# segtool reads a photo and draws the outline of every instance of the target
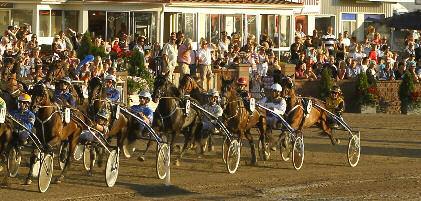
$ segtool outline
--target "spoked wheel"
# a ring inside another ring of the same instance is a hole
[[[348,162],[351,167],[355,167],[358,163],[360,158],[361,145],[360,147],[360,135],[358,132],[358,135],[353,135],[350,139],[348,144],[348,148],[347,152]]]
[[[229,173],[231,174],[235,173],[238,168],[240,160],[240,150],[241,146],[239,142],[236,140],[232,140],[228,148],[226,158],[226,166]]]
[[[38,186],[39,191],[42,193],[46,192],[49,187],[52,178],[53,172],[53,159],[52,155],[48,154],[45,154],[44,158],[42,160],[39,171]]]
[[[157,153],[156,164],[156,169],[157,177],[160,179],[164,179],[167,175],[167,168],[170,168],[169,164],[170,150],[168,145],[164,143],[161,143],[159,149]]]
[[[302,166],[304,159],[304,145],[303,138],[301,137],[297,137],[295,141],[294,141],[292,153],[292,159],[293,165],[296,170],[300,170]]]
[[[63,142],[65,143],[61,143],[59,151],[59,155],[58,160],[59,158],[59,164],[60,170],[63,170],[66,163],[68,159],[69,145],[69,143],[67,142]]]
[[[83,157],[83,164],[86,171],[90,171],[91,169],[91,163],[95,164],[96,158],[96,154],[95,150],[92,150],[94,155],[92,159],[91,156],[91,149],[93,149],[95,148],[91,145],[86,145],[84,146]]]
[[[284,138],[281,139],[280,146],[280,151],[281,157],[283,161],[287,161],[290,160],[291,152],[292,145],[290,141],[290,137],[289,134],[286,134]]]
[[[227,154],[228,152],[228,148],[230,144],[228,138],[226,137],[224,137],[224,140],[222,146],[222,158],[224,163],[226,163]]]
[[[118,176],[119,160],[119,153],[118,149],[116,149],[111,151],[107,161],[105,172],[105,180],[108,187],[112,187],[114,186]]]
[[[74,152],[73,156],[76,161],[78,161],[83,157],[84,149],[85,146],[82,144],[77,144]]]
[[[15,177],[17,176],[18,170],[20,166],[21,160],[21,154],[18,148],[14,147],[12,148],[11,148],[8,154],[7,165],[7,167],[9,174],[10,177]]]

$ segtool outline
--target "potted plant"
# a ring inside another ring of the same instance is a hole
[[[414,80],[413,76],[410,72],[406,72],[403,76],[403,78],[399,88],[399,96],[401,103],[401,113],[404,114],[420,114],[421,112],[421,95],[419,92],[415,91]]]
[[[358,75],[357,90],[358,103],[360,104],[361,113],[376,113],[376,109],[378,104],[378,99],[376,83],[375,82],[369,83],[368,78],[366,73],[361,73]]]

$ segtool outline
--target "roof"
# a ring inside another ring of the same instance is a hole
[[[302,5],[304,1],[300,0],[165,0],[163,0],[168,2],[166,3],[209,3],[228,4],[234,4],[232,3],[239,4],[271,4],[290,5]]]

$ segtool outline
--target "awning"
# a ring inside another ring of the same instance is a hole
[[[391,17],[385,19],[386,23],[389,27],[393,27],[397,29],[406,29],[417,30],[421,30],[421,11],[414,11],[416,12],[404,13],[406,14],[395,15]]]

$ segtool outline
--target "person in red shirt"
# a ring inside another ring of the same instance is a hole
[[[372,45],[372,48],[369,54],[369,56],[370,60],[374,61],[377,65],[378,61],[377,48],[377,45]]]

